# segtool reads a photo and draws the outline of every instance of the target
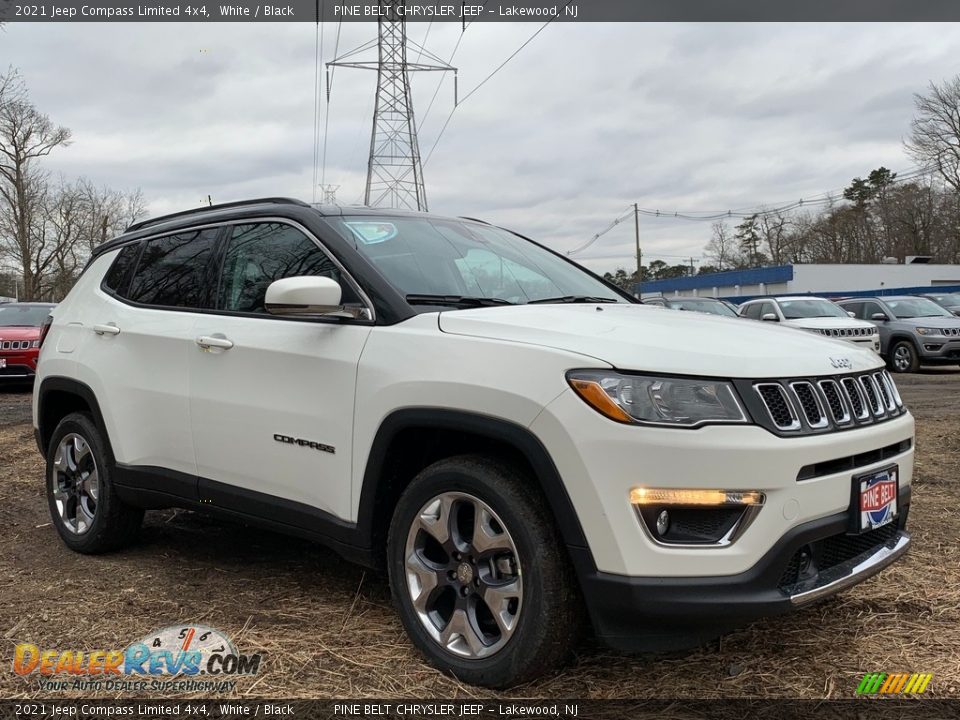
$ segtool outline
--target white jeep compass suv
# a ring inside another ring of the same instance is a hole
[[[869,349],[759,323],[650,308],[541,245],[484,222],[382,210],[315,207],[278,198],[216,206],[140,222],[98,249],[70,294],[54,311],[42,345],[33,404],[37,444],[47,460],[46,481],[52,519],[64,543],[83,554],[113,550],[133,541],[145,509],[179,507],[203,510],[317,540],[356,562],[386,570],[398,611],[413,642],[433,664],[468,682],[500,687],[529,679],[562,661],[585,619],[599,638],[624,650],[692,647],[750,619],[798,608],[864,580],[899,558],[907,549],[914,425],[880,359]]]

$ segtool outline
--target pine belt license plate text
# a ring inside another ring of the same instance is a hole
[[[894,520],[898,514],[898,466],[893,466],[854,478],[858,520],[857,526],[860,532],[868,531],[882,526]]]

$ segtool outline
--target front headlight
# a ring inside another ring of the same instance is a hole
[[[942,330],[938,328],[918,327],[916,329],[917,333],[924,336],[936,336],[942,334]]]
[[[748,423],[748,418],[730,382],[720,380],[674,377],[660,377],[624,374],[602,370],[569,371],[567,379],[574,391],[595,410],[616,421],[633,424],[649,424],[676,427],[692,428],[708,423]]]

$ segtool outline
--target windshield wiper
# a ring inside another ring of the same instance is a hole
[[[580,295],[569,295],[560,297],[546,298],[527,301],[527,304],[542,304],[565,303],[617,303],[617,299]]]
[[[452,295],[418,294],[408,294],[404,297],[408,303],[418,305],[445,305],[469,307],[482,307],[504,305],[511,305],[515,304],[505,299],[497,298]]]

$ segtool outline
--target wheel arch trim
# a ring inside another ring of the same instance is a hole
[[[521,454],[533,470],[535,480],[543,492],[564,543],[568,546],[590,551],[578,516],[558,470],[544,445],[530,429],[511,421],[485,415],[452,409],[421,407],[395,410],[382,421],[371,446],[364,471],[358,507],[357,526],[361,536],[373,542],[378,489],[384,479],[389,450],[396,436],[403,431],[420,429],[429,430],[460,431],[505,444]]]
[[[37,423],[35,435],[39,449],[42,455],[46,454],[47,449],[45,445],[49,443],[55,428],[45,426],[45,412],[46,402],[51,393],[58,392],[74,395],[83,400],[90,410],[94,423],[102,435],[106,450],[112,455],[112,449],[104,420],[96,395],[89,385],[77,380],[61,376],[51,376],[43,379],[37,391]]]

